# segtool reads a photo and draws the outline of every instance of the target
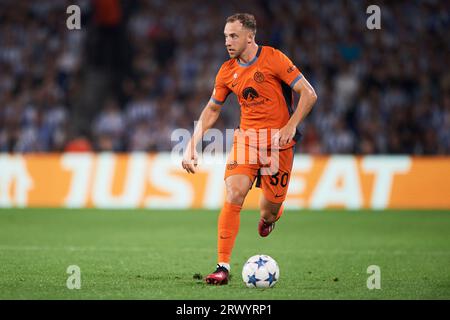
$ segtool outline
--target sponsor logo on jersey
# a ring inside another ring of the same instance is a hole
[[[259,97],[259,95],[257,91],[252,87],[246,87],[243,91],[242,96],[243,94],[244,99],[248,101],[253,101],[254,99]]]

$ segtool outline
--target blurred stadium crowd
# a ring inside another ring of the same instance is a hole
[[[366,25],[368,1],[299,1],[293,0],[263,1],[167,1],[153,0],[131,1],[109,0],[52,1],[5,1],[0,1],[0,152],[95,151],[168,151],[172,149],[171,132],[178,127],[193,131],[193,123],[210,97],[216,72],[227,56],[224,46],[223,30],[225,18],[236,12],[252,12],[256,17],[258,26],[257,44],[278,47],[290,57],[314,86],[319,96],[318,102],[302,128],[303,138],[297,150],[303,153],[322,154],[337,153],[378,154],[450,154],[450,74],[447,69],[450,52],[450,3],[446,1],[378,1],[381,11],[381,30],[367,30]],[[238,126],[239,114],[236,99],[229,96],[216,127],[222,130]],[[75,2],[82,8],[82,30],[68,30],[66,26],[66,7]]]

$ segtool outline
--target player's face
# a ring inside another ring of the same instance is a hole
[[[251,41],[252,37],[252,33],[248,30],[242,26],[242,23],[238,21],[233,21],[235,22],[230,22],[225,25],[224,33],[225,37],[225,44],[230,57],[231,58],[238,58],[247,47]]]

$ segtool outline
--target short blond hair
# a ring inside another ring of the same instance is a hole
[[[244,27],[249,30],[256,34],[256,20],[254,16],[254,15],[247,13],[236,13],[226,19],[226,23],[231,23],[237,21],[241,22],[243,26]]]

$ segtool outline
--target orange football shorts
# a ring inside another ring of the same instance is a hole
[[[276,150],[267,150],[253,146],[249,146],[249,144],[237,143],[235,139],[231,152],[228,157],[226,167],[224,180],[233,175],[243,174],[249,177],[253,184],[256,179],[256,187],[261,188],[266,199],[274,203],[280,203],[285,200],[287,193],[292,169],[294,153],[294,147],[290,147],[286,149]]]

